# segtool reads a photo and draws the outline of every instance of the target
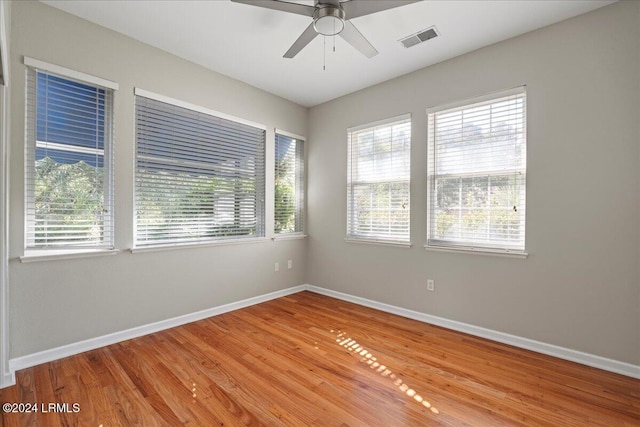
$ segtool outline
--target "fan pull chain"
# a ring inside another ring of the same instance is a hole
[[[335,36],[336,33],[335,28],[336,22],[337,21],[333,20],[333,37],[332,35],[333,43],[333,50],[334,54],[336,50],[335,47],[335,41],[336,37]]]
[[[323,71],[326,71],[326,36],[323,36]]]

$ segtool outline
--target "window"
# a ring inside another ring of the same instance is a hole
[[[354,128],[348,129],[347,240],[375,241],[408,244],[410,239],[410,157],[411,123],[410,115],[402,116]]]
[[[136,246],[183,243],[235,239],[264,236],[265,152],[265,128],[202,108],[136,89],[136,163],[135,186],[136,218]]]
[[[26,136],[25,153],[26,165],[26,249],[106,249],[113,248],[113,131],[112,126],[114,83],[105,81],[103,87],[81,79],[102,80],[56,66],[25,58],[27,69]]]
[[[274,233],[278,235],[297,233],[302,234],[304,230],[304,140],[298,137],[293,137],[276,130],[275,139],[275,172],[274,191],[275,195],[274,214]]]
[[[428,111],[428,175],[429,183],[428,206],[428,247],[433,247],[512,252],[524,252],[525,244],[526,131],[526,94],[523,87],[514,90],[456,105],[448,106]]]

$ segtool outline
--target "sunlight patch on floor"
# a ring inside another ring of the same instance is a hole
[[[385,365],[378,362],[376,357],[372,353],[362,346],[354,339],[347,336],[346,332],[339,330],[330,330],[330,332],[336,334],[335,342],[339,345],[343,347],[354,355],[361,356],[360,361],[370,366],[368,367],[373,369],[381,376],[389,378],[400,391],[435,414],[440,414],[439,410],[431,405],[432,404],[411,388],[400,378],[395,374]]]

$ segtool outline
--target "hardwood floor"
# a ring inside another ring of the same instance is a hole
[[[399,317],[308,292],[304,292],[17,372],[18,385],[0,391],[0,402],[38,403],[39,413],[2,414],[3,426],[157,426],[321,425],[336,426],[516,426],[640,426],[640,381]],[[68,403],[67,412],[55,412],[47,403]]]

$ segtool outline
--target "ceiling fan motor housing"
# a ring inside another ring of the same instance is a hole
[[[314,21],[313,26],[317,33],[327,36],[331,36],[339,34],[344,29],[345,13],[342,8],[331,5],[318,5],[313,14]]]

